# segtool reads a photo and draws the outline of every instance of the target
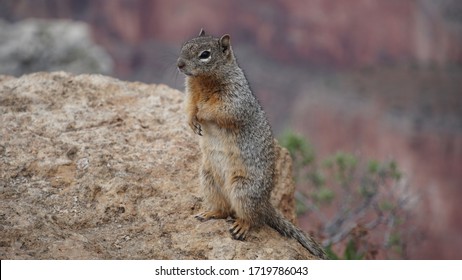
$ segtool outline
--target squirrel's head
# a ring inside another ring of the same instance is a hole
[[[224,67],[235,62],[234,54],[233,53],[230,42],[230,36],[226,34],[219,38],[206,35],[203,29],[201,29],[199,36],[190,40],[183,44],[180,55],[177,62],[178,69],[183,73],[189,76],[197,76],[215,73]]]

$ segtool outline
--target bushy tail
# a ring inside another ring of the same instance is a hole
[[[328,259],[326,254],[321,245],[316,242],[312,237],[306,235],[302,230],[298,228],[289,221],[278,211],[271,207],[271,209],[266,217],[266,221],[268,225],[278,231],[282,235],[286,237],[294,238],[304,247],[311,253],[321,259]]]

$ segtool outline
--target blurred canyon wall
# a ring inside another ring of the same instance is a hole
[[[0,3],[2,17],[12,20],[32,16],[70,18],[87,21],[94,27],[96,40],[106,45],[115,37],[134,46],[149,38],[176,43],[180,43],[198,32],[198,26],[202,26],[213,33],[229,32],[239,40],[250,41],[264,52],[283,61],[341,65],[348,66],[360,66],[378,63],[410,61],[420,64],[458,62],[462,62],[461,38],[462,4],[455,0],[432,1],[428,0],[390,0],[386,1],[366,0],[345,1],[339,0],[312,0],[308,1],[294,0],[221,1],[209,0],[193,1],[171,0],[114,0],[110,1],[70,0],[7,0]]]

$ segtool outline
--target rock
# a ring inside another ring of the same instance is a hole
[[[193,216],[204,208],[198,185],[197,171],[200,157],[197,138],[187,126],[182,109],[183,94],[166,86],[124,82],[100,75],[73,75],[62,72],[52,73],[36,73],[17,78],[1,76],[0,84],[0,259],[307,259],[315,258],[294,240],[285,238],[266,226],[252,232],[246,242],[233,240],[228,233],[228,223],[224,220],[214,220],[203,223],[197,221]],[[277,181],[272,200],[291,220],[295,220],[290,156],[286,150],[278,146]]]
[[[28,19],[14,24],[10,24],[0,20],[0,73],[4,74],[17,75],[39,71],[52,71],[61,70],[76,73],[94,73],[111,74],[113,67],[113,61],[107,52],[92,41],[89,26],[82,22],[76,22],[65,20],[50,20]]]

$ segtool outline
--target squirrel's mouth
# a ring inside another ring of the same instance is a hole
[[[193,74],[185,69],[183,68],[178,68],[179,71],[184,74],[188,76],[193,76]]]

